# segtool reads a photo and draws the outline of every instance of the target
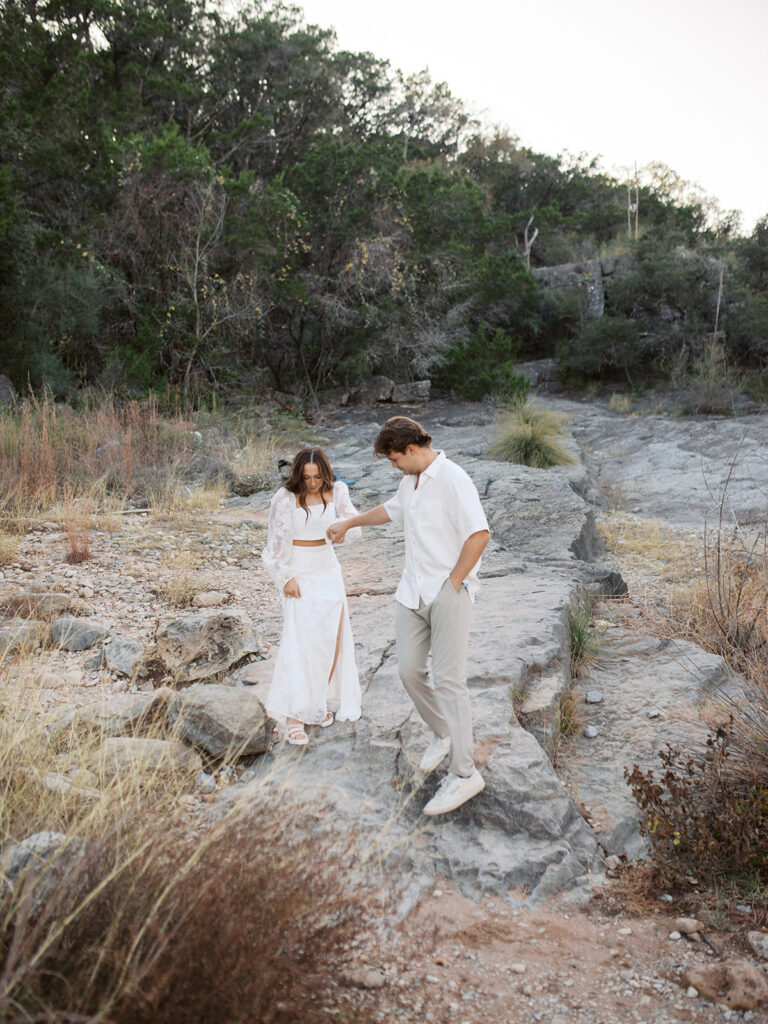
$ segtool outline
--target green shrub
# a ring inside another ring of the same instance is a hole
[[[439,383],[455,390],[462,398],[479,399],[489,395],[495,395],[504,399],[525,400],[531,384],[523,375],[516,372],[514,361],[521,344],[499,330],[491,337],[486,336],[485,328],[480,326],[467,345],[457,344],[448,350],[443,363],[437,372],[437,379]]]
[[[659,883],[665,886],[682,885],[691,874],[704,883],[714,884],[727,880],[735,882],[744,892],[768,884],[768,790],[764,763],[734,758],[732,723],[709,736],[703,753],[699,755],[686,754],[668,744],[659,754],[662,769],[659,777],[651,770],[643,772],[637,765],[625,770],[625,778],[643,815],[638,827],[650,846],[650,863]]]
[[[763,367],[768,366],[768,294],[750,295],[729,314],[725,323],[728,348],[740,362],[750,366]]]
[[[500,422],[496,439],[488,450],[490,456],[499,460],[521,464],[536,468],[545,468],[570,464],[575,461],[558,438],[564,434],[562,419],[559,415],[534,406],[529,402],[522,402],[506,413]]]
[[[579,335],[563,343],[558,350],[561,371],[566,378],[573,378],[579,381],[594,379],[622,379],[631,384],[644,375],[649,369],[645,363],[645,347],[641,341],[637,325],[634,321],[619,317],[605,316],[600,319],[589,323]]]

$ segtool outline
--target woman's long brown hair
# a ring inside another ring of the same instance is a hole
[[[306,500],[307,490],[302,471],[305,465],[314,464],[318,467],[322,481],[321,496],[325,512],[327,505],[325,496],[326,492],[332,491],[335,478],[326,454],[319,448],[304,448],[297,453],[292,463],[290,472],[284,484],[287,490],[294,494],[298,495],[300,507],[305,510],[308,519],[309,511]]]

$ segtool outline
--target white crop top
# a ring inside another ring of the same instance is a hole
[[[270,502],[267,543],[262,553],[263,564],[280,590],[292,575],[291,564],[294,549],[292,545],[293,538],[302,540],[325,539],[327,528],[335,521],[348,519],[358,514],[351,501],[346,483],[336,480],[333,487],[333,500],[328,503],[323,514],[323,505],[310,505],[309,521],[304,510],[296,507],[296,496],[284,487],[279,489]],[[356,540],[363,533],[359,526],[347,531],[345,543]]]
[[[321,504],[308,506],[309,516],[304,508],[299,507],[293,508],[293,540],[308,541],[327,540],[326,530],[336,519],[334,502],[330,501],[325,507]]]

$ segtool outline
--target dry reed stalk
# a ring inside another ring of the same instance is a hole
[[[93,557],[90,545],[90,532],[92,507],[86,499],[75,499],[70,496],[65,502],[65,525],[69,549],[65,560],[71,564],[79,564]]]

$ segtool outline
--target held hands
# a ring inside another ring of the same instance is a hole
[[[301,593],[300,588],[296,579],[292,578],[286,582],[284,586],[284,596],[291,598],[301,598]]]
[[[329,539],[333,544],[340,544],[344,543],[347,528],[343,522],[339,522],[331,525],[326,532]]]

